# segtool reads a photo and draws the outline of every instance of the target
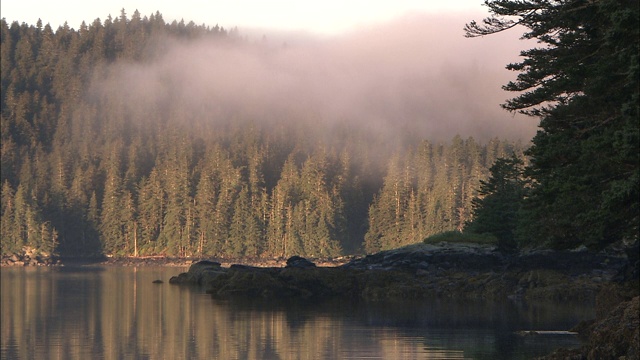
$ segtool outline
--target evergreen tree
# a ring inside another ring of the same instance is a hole
[[[584,244],[598,249],[621,239],[638,240],[640,143],[638,120],[640,115],[639,80],[640,7],[637,1],[562,1],[552,2],[540,0],[512,1],[486,0],[492,15],[481,24],[472,22],[465,27],[470,37],[496,33],[519,25],[528,29],[522,37],[537,40],[544,45],[521,52],[523,62],[508,65],[508,69],[520,72],[516,80],[507,84],[504,88],[520,94],[503,105],[506,109],[540,117],[540,128],[528,153],[532,159],[527,173],[535,180],[527,215],[534,223],[528,226],[537,230],[531,235],[537,243],[564,248]]]
[[[15,201],[15,194],[8,181],[4,181],[1,190],[1,203],[0,234],[0,249],[3,255],[16,253],[20,251],[21,245],[18,239],[18,233],[15,220],[16,216]]]
[[[370,252],[397,247],[404,243],[402,233],[405,225],[404,218],[409,198],[407,192],[406,179],[403,173],[406,166],[398,154],[389,161],[388,172],[384,180],[384,184],[380,192],[371,205],[369,213],[369,230],[365,236],[365,249]]]
[[[148,177],[142,180],[139,186],[138,195],[138,217],[140,224],[140,237],[139,255],[153,254],[162,251],[162,246],[158,244],[158,238],[163,229],[163,221],[166,209],[166,196],[157,170],[155,167]]]
[[[480,180],[479,196],[473,199],[473,220],[465,225],[465,232],[494,235],[498,240],[498,246],[505,250],[512,250],[517,247],[516,238],[516,233],[519,220],[518,216],[524,199],[526,195],[526,184],[523,173],[523,161],[514,156],[510,158],[499,158],[489,170],[491,175],[487,181]]]
[[[191,187],[190,170],[191,162],[190,145],[190,140],[186,138],[176,137],[171,136],[171,142],[172,144],[166,159],[160,164],[164,178],[163,182],[167,193],[167,204],[166,211],[163,222],[164,226],[160,236],[161,241],[166,247],[167,254],[185,256],[190,248],[190,244],[192,241],[190,232],[187,232],[187,223],[191,202]]]
[[[117,146],[115,146],[109,161],[104,188],[104,194],[102,202],[99,228],[101,237],[101,243],[106,254],[115,255],[121,255],[125,245],[125,236],[124,231],[125,221],[122,217],[123,195],[123,185],[120,173],[120,158]]]
[[[221,250],[219,246],[215,246],[220,243],[215,240],[215,224],[214,220],[217,197],[214,176],[207,167],[201,173],[197,188],[195,199],[196,205],[195,209],[196,213],[197,231],[197,254],[207,253],[212,254],[219,254]]]
[[[245,185],[240,192],[235,202],[232,219],[230,227],[228,240],[230,244],[229,250],[231,255],[235,256],[256,255],[257,251],[257,238],[260,234],[256,232],[255,220],[250,207],[249,193],[248,189]]]

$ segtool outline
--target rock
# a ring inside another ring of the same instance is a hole
[[[190,281],[190,278],[187,273],[180,273],[179,275],[171,277],[169,280],[170,285],[171,284],[179,284],[177,285],[184,284],[188,284],[195,285],[195,283]]]
[[[589,338],[588,353],[588,359],[618,359],[622,358],[631,359],[638,359],[640,356],[640,343],[639,328],[640,318],[639,297],[637,296],[630,301],[620,303],[616,308],[611,311],[607,317],[595,323],[591,334]]]
[[[192,264],[187,273],[183,273],[173,277],[168,281],[172,284],[204,285],[212,279],[224,272],[220,263],[206,260],[202,260]]]
[[[29,248],[23,248],[23,252],[4,255],[0,258],[0,264],[3,266],[46,266],[55,265],[53,257],[49,254],[45,252],[40,253],[33,249]]]
[[[230,264],[230,269],[235,270],[244,270],[248,271],[260,269],[261,268],[253,266],[241,264],[232,264],[231,266]]]
[[[639,297],[637,296],[628,301],[622,301],[612,310],[608,314],[597,320],[583,322],[571,330],[578,332],[581,339],[588,339],[587,344],[579,349],[566,350],[562,349],[540,359],[548,360],[565,359],[586,359],[590,360],[605,359],[638,359],[640,355],[640,340],[639,329],[640,318]],[[606,303],[605,307],[610,306]]]
[[[596,322],[606,318],[619,304],[625,301],[625,297],[618,285],[610,285],[605,285],[599,292],[596,296],[596,308],[595,306],[596,314]]]
[[[302,257],[298,256],[291,256],[286,262],[286,268],[309,268],[316,267],[316,265],[312,262]]]
[[[163,284],[164,282],[162,280],[158,279],[156,280],[155,280],[151,283],[158,284]]]
[[[236,267],[228,269],[229,271],[211,280],[207,293],[211,294],[214,298],[231,298],[235,297],[252,298],[276,298],[291,297],[295,295],[299,295],[299,292],[289,287],[271,271],[267,268]]]
[[[576,251],[532,251],[521,254],[501,253],[491,246],[443,243],[439,244],[419,244],[355,258],[343,265],[332,267],[317,267],[315,263],[299,256],[293,256],[287,259],[285,267],[259,267],[236,264],[226,268],[215,262],[203,261],[192,264],[188,272],[171,278],[169,282],[173,284],[189,284],[203,286],[215,297],[286,298],[321,299],[329,297],[359,298],[372,300],[417,299],[430,297],[526,301],[531,300],[575,300],[594,301],[597,293],[604,288],[617,272],[625,266],[626,256],[592,253],[584,250]]]

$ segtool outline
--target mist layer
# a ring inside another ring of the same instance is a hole
[[[274,34],[264,31],[264,36],[232,42],[202,40],[187,42],[169,41],[162,46],[166,49],[149,64],[117,64],[112,68],[108,79],[99,85],[100,91],[119,91],[136,107],[173,104],[201,121],[226,122],[240,117],[264,122],[276,119],[299,122],[310,121],[330,125],[338,123],[367,128],[378,133],[396,137],[404,134],[434,140],[448,139],[457,134],[482,139],[497,137],[529,140],[534,133],[537,123],[534,119],[512,115],[498,106],[512,96],[500,87],[516,75],[504,69],[506,64],[517,61],[519,52],[526,45],[512,32],[488,38],[464,39],[462,28],[465,23],[480,16],[468,15],[442,16],[416,14],[341,35],[319,38],[302,34]]]

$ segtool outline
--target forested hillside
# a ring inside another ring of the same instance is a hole
[[[54,30],[48,25],[8,24],[3,18],[1,26],[2,76],[1,148],[2,166],[2,254],[18,253],[25,245],[46,254],[135,256],[152,255],[193,256],[332,256],[364,250],[371,251],[417,242],[432,234],[448,230],[461,230],[471,218],[473,199],[495,160],[513,154],[523,158],[523,144],[496,139],[481,142],[458,136],[444,142],[426,138],[407,141],[388,141],[369,129],[338,122],[318,122],[285,111],[256,117],[261,111],[212,102],[195,105],[171,86],[173,78],[134,87],[112,79],[118,64],[132,64],[143,69],[171,44],[204,41],[211,47],[255,47],[233,31],[179,22],[165,23],[160,12],[144,18],[136,11],[129,19],[123,9],[120,17],[97,20],[76,30],[65,25]],[[129,100],[140,93],[151,94],[135,102]]]

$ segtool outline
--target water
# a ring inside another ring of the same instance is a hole
[[[528,359],[545,354],[559,347],[575,347],[580,345],[574,336],[520,336],[513,332],[520,330],[567,330],[581,320],[595,317],[591,306],[578,304],[535,304],[460,302],[447,300],[392,304],[328,302],[318,304],[246,302],[215,301],[201,290],[170,285],[167,280],[187,268],[85,267],[50,268],[3,268],[1,272],[1,343],[0,354],[2,359],[302,359]],[[164,280],[164,284],[153,284],[156,279]]]

